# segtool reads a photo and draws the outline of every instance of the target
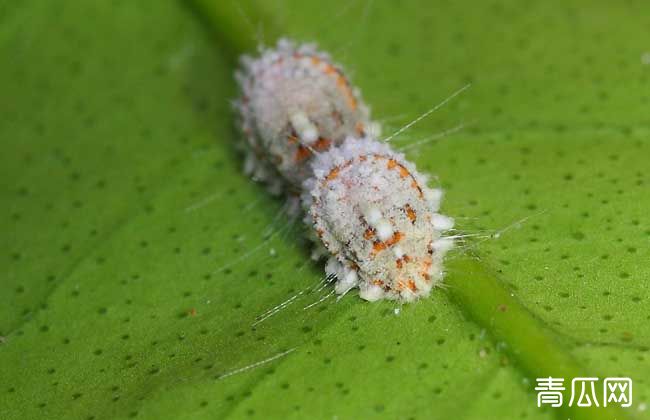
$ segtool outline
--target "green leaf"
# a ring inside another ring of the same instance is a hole
[[[650,151],[648,38],[650,9],[643,2],[574,4],[570,2],[406,2],[305,2],[277,0],[262,10],[241,6],[252,26],[239,25],[210,37],[211,17],[181,2],[25,2],[0,4],[0,107],[2,230],[0,309],[0,419],[80,418],[461,418],[648,418],[650,364],[649,259],[650,225],[647,162]],[[420,169],[436,175],[446,190],[445,213],[457,217],[462,232],[479,235],[449,257],[447,286],[417,304],[367,303],[352,295],[320,301],[331,289],[315,287],[322,276],[322,265],[310,261],[300,222],[291,222],[281,203],[243,175],[230,100],[236,96],[232,51],[255,44],[258,19],[265,14],[282,33],[299,40],[316,41],[348,69],[387,134],[407,123],[469,81],[473,88],[395,140],[395,147],[408,145],[462,122],[474,123],[460,132],[407,151]],[[535,376],[630,376],[634,381],[634,406],[620,411],[536,408]],[[288,303],[262,322],[259,316],[283,301]],[[238,9],[222,9],[232,21]]]

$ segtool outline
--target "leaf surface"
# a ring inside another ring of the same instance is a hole
[[[437,175],[446,192],[444,209],[465,233],[480,235],[466,245],[481,258],[476,273],[460,250],[449,258],[448,286],[418,304],[367,303],[352,295],[318,303],[331,289],[317,290],[323,267],[310,261],[302,227],[285,215],[282,203],[243,175],[230,100],[236,96],[232,61],[183,2],[26,2],[0,4],[0,108],[2,227],[0,306],[0,418],[306,418],[391,418],[544,419],[562,416],[557,410],[537,408],[530,362],[568,358],[587,376],[630,376],[634,381],[634,406],[624,411],[631,418],[648,418],[647,402],[650,397],[649,193],[650,10],[644,2],[470,2],[322,2],[274,1],[268,10],[289,37],[316,41],[346,67],[388,135],[471,81],[470,91],[393,141],[396,147],[412,144],[462,122],[471,123],[465,130],[407,151],[421,170]],[[493,298],[477,279],[484,268],[510,293]],[[549,331],[552,354],[526,340],[538,330]],[[493,306],[494,318],[482,318],[500,298],[513,300],[519,310]],[[261,323],[256,317],[288,299],[288,305]],[[470,293],[472,280],[486,291],[483,301]],[[600,419],[604,413],[594,410],[578,414]]]

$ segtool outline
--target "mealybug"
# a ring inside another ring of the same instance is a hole
[[[350,137],[340,146],[318,155],[311,165],[314,176],[305,180],[302,199],[307,226],[313,226],[320,241],[330,254],[325,271],[337,277],[336,293],[344,293],[359,286],[361,298],[372,301],[384,298],[410,301],[428,294],[433,286],[442,279],[442,258],[453,243],[451,239],[442,238],[441,232],[453,228],[453,220],[437,213],[442,195],[442,190],[427,188],[426,177],[416,171],[415,166],[383,143],[369,138],[358,139]]]
[[[284,183],[298,190],[303,180],[310,176],[308,162],[313,155],[338,145],[349,135],[363,136],[378,128],[369,122],[369,111],[361,99],[358,90],[353,87],[339,66],[333,63],[328,55],[307,44],[297,46],[287,40],[280,40],[276,48],[263,51],[259,58],[242,57],[242,69],[236,73],[242,94],[237,104],[241,117],[241,125],[249,146],[245,167],[247,173],[268,184],[273,193],[283,193]],[[275,176],[276,171],[280,173],[282,180]]]

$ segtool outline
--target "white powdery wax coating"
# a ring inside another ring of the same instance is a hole
[[[453,240],[440,237],[443,231],[453,228],[453,219],[436,213],[441,195],[426,187],[426,180],[404,156],[393,151],[385,144],[371,139],[349,137],[342,145],[318,155],[311,164],[315,176],[304,182],[302,200],[306,215],[306,223],[314,228],[322,243],[331,255],[327,265],[327,272],[337,276],[336,292],[343,293],[353,287],[359,287],[361,297],[367,300],[394,299],[409,301],[428,295],[432,287],[442,279],[442,262],[444,255],[453,245]]]
[[[382,214],[379,208],[373,206],[368,208],[366,212],[364,214],[365,220],[366,218],[367,223],[374,227],[376,227],[377,223],[381,220],[382,216]]]
[[[242,130],[247,138],[248,154],[245,167],[247,173],[256,179],[270,184],[271,190],[280,191],[277,184],[286,183],[295,189],[310,175],[309,162],[315,153],[319,153],[339,144],[349,135],[363,136],[370,131],[378,131],[379,125],[369,122],[369,112],[358,91],[352,87],[340,67],[332,62],[328,54],[319,51],[311,44],[297,45],[287,40],[280,40],[275,48],[263,50],[258,58],[242,57],[242,65],[236,75],[242,94],[236,105],[240,115]]]
[[[393,235],[393,231],[391,223],[385,219],[381,219],[377,224],[375,228],[376,233],[377,237],[380,241],[386,241],[390,239]]]
[[[435,229],[442,231],[446,231],[452,229],[454,225],[454,221],[453,218],[439,214],[434,214],[432,217],[432,223]]]

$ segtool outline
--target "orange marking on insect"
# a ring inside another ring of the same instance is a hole
[[[398,231],[396,231],[392,236],[392,237],[388,239],[385,243],[387,246],[391,246],[400,241],[404,236],[405,235]]]
[[[372,284],[378,286],[383,286],[384,284],[384,282],[383,281],[379,279],[376,279],[372,281]]]
[[[311,152],[308,148],[301,145],[296,151],[294,159],[297,163],[301,162],[308,158],[311,154]]]
[[[387,247],[386,242],[376,241],[373,244],[373,254],[379,253],[378,252],[386,249]]]
[[[403,255],[402,257],[396,260],[396,264],[397,268],[401,269],[405,263],[409,263],[411,260],[411,258],[407,255]]]
[[[326,180],[329,181],[336,179],[338,177],[340,170],[340,168],[338,167],[334,167],[326,177]]]
[[[408,217],[412,224],[415,224],[416,218],[416,213],[414,209],[413,210],[409,204],[406,204],[405,209],[407,217]]]
[[[415,282],[411,279],[410,278],[407,282],[408,287],[412,292],[416,292],[417,290],[417,288]]]
[[[372,254],[373,256],[380,251],[382,251],[400,241],[405,235],[398,231],[393,234],[392,237],[385,241],[375,241],[373,244]]]
[[[323,185],[326,185],[328,181],[331,181],[335,179],[339,176],[341,170],[348,167],[349,166],[353,163],[353,159],[347,161],[343,164],[332,168],[328,174],[322,182]]]
[[[402,280],[399,280],[397,283],[395,290],[399,291],[403,290],[405,286]]]
[[[292,134],[288,136],[288,139],[287,139],[290,144],[294,144],[298,143],[298,137],[296,135]]]
[[[367,228],[364,233],[364,239],[369,240],[375,235],[374,229],[371,228]]]
[[[337,71],[338,76],[337,79],[337,85],[342,92],[345,96],[348,104],[352,111],[356,110],[357,105],[356,100],[350,88],[350,86],[347,80],[341,73]]]
[[[427,282],[430,281],[430,277],[429,273],[432,263],[432,259],[428,256],[422,263],[422,268],[421,275]]]
[[[387,166],[389,170],[399,166],[400,174],[403,178],[408,176],[412,178],[411,186],[418,191],[419,198],[423,198],[423,193],[415,178],[403,165],[399,163],[394,159],[379,155],[374,155],[375,160],[388,159]]]
[[[328,63],[327,65],[326,63],[324,70],[325,74],[331,75],[334,74],[338,74],[338,72],[336,68],[332,65]]]
[[[353,111],[356,110],[357,105],[356,100],[350,88],[350,86],[347,80],[336,67],[331,64],[327,63],[323,70],[326,75],[336,75],[336,82],[337,86],[342,92],[346,98],[347,103]]]
[[[319,138],[312,146],[315,150],[319,151],[323,151],[328,150],[331,145],[332,141],[330,139],[319,137]]]

